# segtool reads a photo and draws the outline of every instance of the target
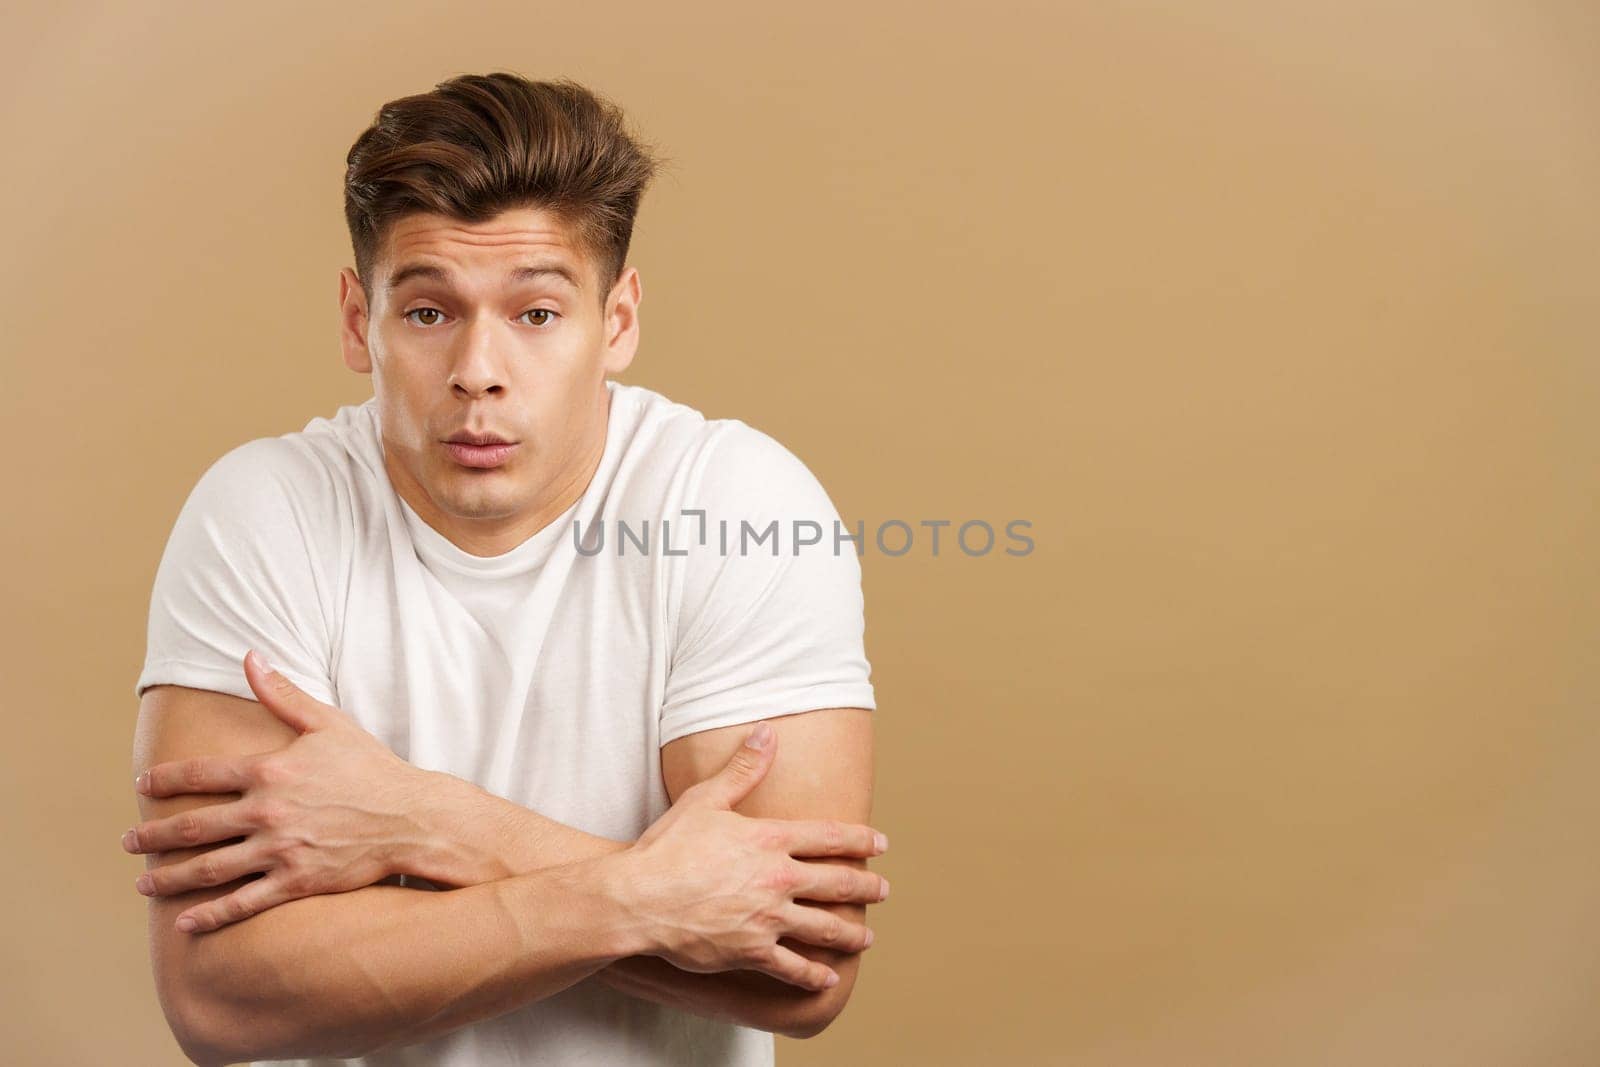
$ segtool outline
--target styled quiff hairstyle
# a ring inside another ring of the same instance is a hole
[[[438,84],[433,91],[392,100],[378,110],[373,125],[360,135],[348,153],[344,189],[346,218],[352,241],[357,272],[370,305],[374,270],[391,222],[404,215],[422,211],[480,223],[510,208],[533,207],[551,211],[597,271],[601,306],[624,268],[635,219],[642,195],[663,161],[630,134],[621,109],[573,80],[532,81],[510,72],[458,76]]]

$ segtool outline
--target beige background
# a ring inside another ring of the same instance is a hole
[[[816,1041],[780,1043],[784,1064],[1575,1064],[1600,1062],[1597,575],[1600,17],[1593,3],[1209,3],[670,5],[37,4],[12,16],[3,88],[5,553],[3,793],[7,856],[0,1017],[10,1063],[181,1063],[152,994],[135,860],[116,845],[135,812],[127,771],[150,582],[177,508],[201,471],[235,443],[287,431],[371,394],[338,360],[335,277],[350,255],[339,202],[344,152],[382,102],[468,70],[570,75],[613,97],[675,162],[642,209],[633,258],[644,278],[643,345],[627,379],[769,431],[808,461],[848,519],[1032,521],[1032,556],[867,555],[864,565],[879,744],[875,821],[894,841],[880,867],[895,884],[849,1009]]]

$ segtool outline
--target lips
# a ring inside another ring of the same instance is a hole
[[[454,440],[445,442],[447,450],[456,461],[464,466],[475,468],[492,468],[502,466],[518,447],[519,443],[506,443],[472,444]]]
[[[488,433],[476,433],[464,431],[454,434],[445,440],[449,443],[458,443],[476,445],[510,444],[515,443],[499,435]]]

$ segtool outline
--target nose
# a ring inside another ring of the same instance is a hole
[[[504,391],[506,373],[498,355],[493,322],[479,319],[466,324],[466,328],[458,332],[458,344],[452,354],[451,372],[448,383],[456,394],[474,398]]]

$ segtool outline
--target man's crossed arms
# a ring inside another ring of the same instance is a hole
[[[871,936],[864,907],[887,898],[888,882],[864,867],[888,842],[870,827],[871,712],[851,707],[780,716],[773,723],[701,731],[662,747],[662,770],[673,806],[632,843],[590,835],[482,790],[464,779],[407,764],[340,709],[316,700],[251,654],[244,673],[259,702],[182,686],[152,686],[141,705],[135,753],[141,819],[123,838],[124,849],[150,857],[136,887],[151,898],[150,933],[158,995],[179,1044],[196,1063],[322,1055],[352,1057],[422,1041],[552,995],[592,975],[618,991],[711,1018],[802,1038],[819,1033],[842,1009]],[[447,891],[427,892],[395,884],[401,874]],[[779,734],[792,754],[775,770]]]

